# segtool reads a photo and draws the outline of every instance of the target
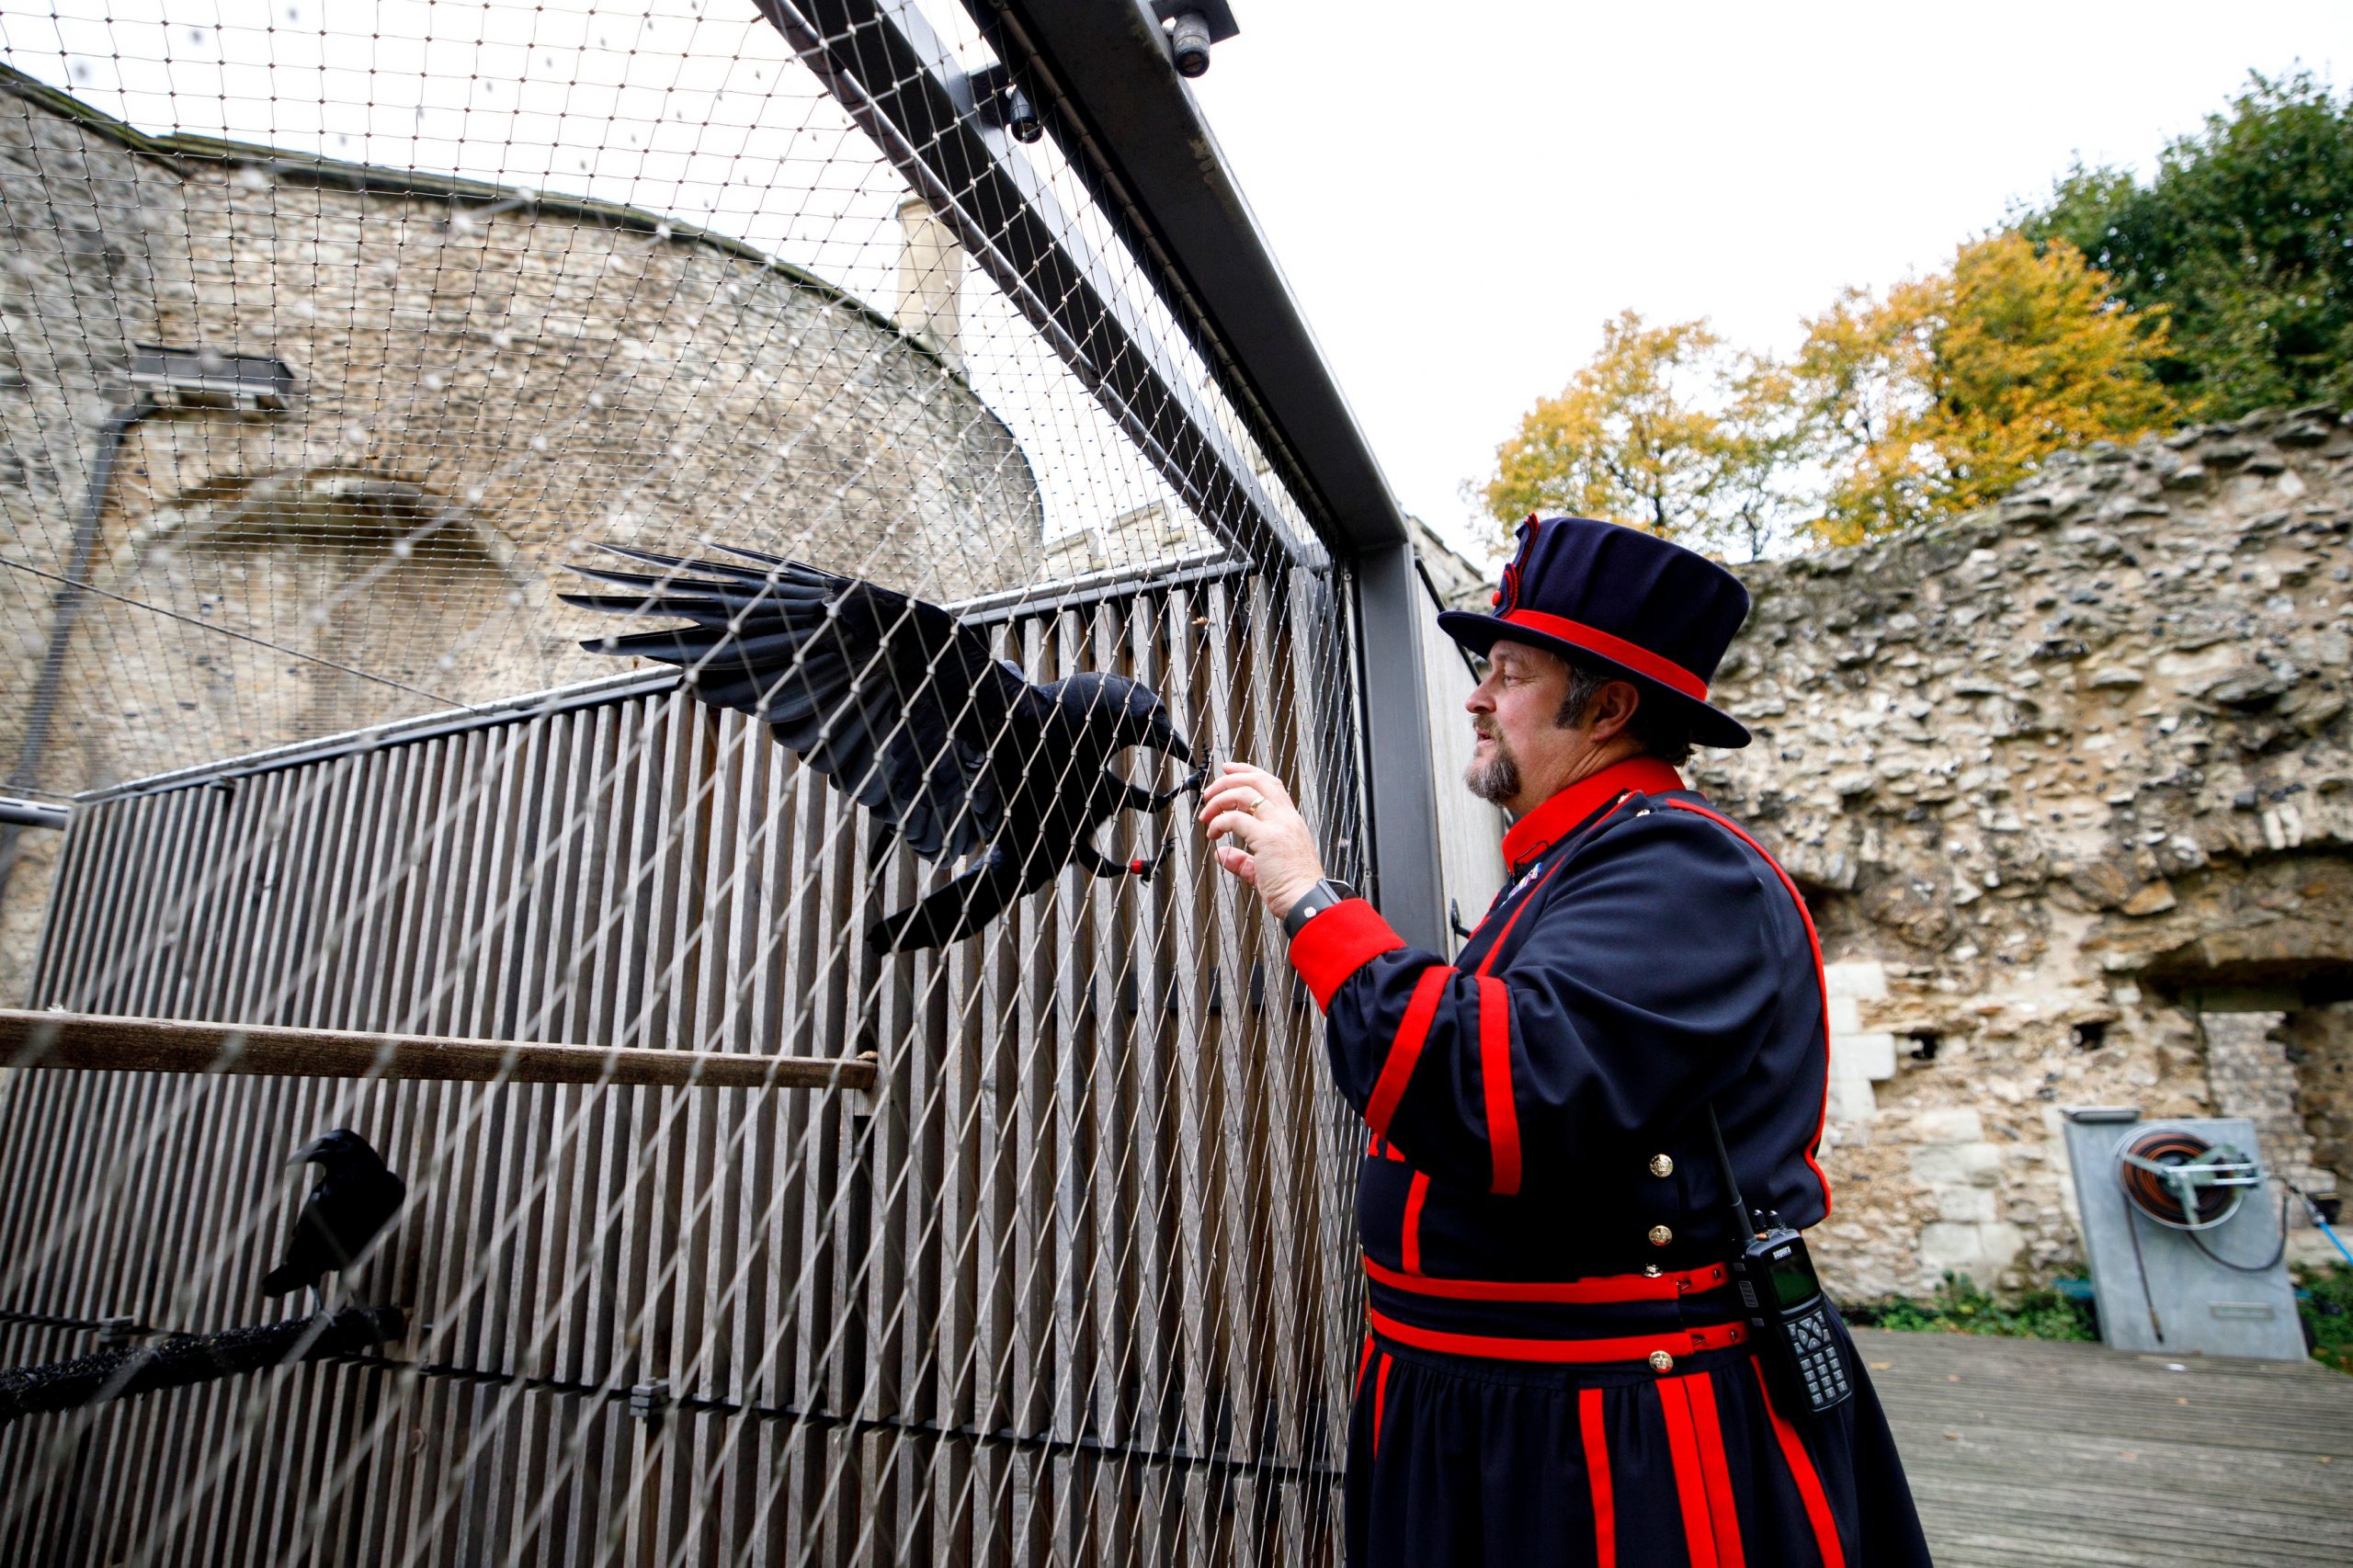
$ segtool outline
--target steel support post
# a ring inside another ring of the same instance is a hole
[[[1409,541],[1364,549],[1357,557],[1357,613],[1366,735],[1365,763],[1376,902],[1389,923],[1414,946],[1439,954],[1449,951],[1426,676],[1414,617],[1429,613]]]

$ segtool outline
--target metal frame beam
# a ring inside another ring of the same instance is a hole
[[[1205,523],[1248,560],[1272,563],[1309,542],[1292,538],[1266,486],[1120,280],[1118,268],[1096,249],[995,114],[982,112],[971,77],[911,0],[756,0],[760,9],[903,176]]]
[[[9,796],[0,796],[0,825],[63,830],[69,821],[70,808],[65,805]]]
[[[1157,268],[1170,305],[1204,343],[1222,382],[1334,548],[1343,553],[1410,540],[1404,517],[1191,92],[1170,62],[1159,21],[1147,0],[963,0],[994,48],[1017,69],[1074,168],[1142,263]]]
[[[1187,324],[1226,393],[1334,551],[1353,566],[1374,887],[1384,915],[1412,942],[1444,952],[1445,899],[1434,806],[1436,786],[1420,648],[1409,619],[1427,612],[1415,589],[1411,531],[1189,89],[1175,69],[1149,0],[963,0],[986,38],[1013,73],[1131,254],[1154,271],[1168,306]]]

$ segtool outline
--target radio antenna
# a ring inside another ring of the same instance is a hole
[[[1707,1119],[1716,1161],[1735,1216],[1735,1234],[1744,1237],[1757,1233],[1755,1220],[1741,1196],[1734,1169],[1711,1101],[1707,1107]]]

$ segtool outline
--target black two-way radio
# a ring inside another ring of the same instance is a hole
[[[1740,1196],[1736,1176],[1712,1106],[1707,1112],[1715,1155],[1736,1218],[1736,1234],[1743,1245],[1728,1264],[1779,1407],[1823,1415],[1852,1396],[1830,1312],[1800,1232],[1775,1224],[1761,1227]]]

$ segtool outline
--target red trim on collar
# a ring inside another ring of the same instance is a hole
[[[1546,850],[1614,798],[1630,791],[1654,793],[1687,789],[1676,768],[1649,756],[1634,756],[1616,764],[1556,793],[1514,824],[1505,835],[1502,848],[1506,866],[1517,869]]]
[[[1709,685],[1693,672],[1638,644],[1585,623],[1538,610],[1513,608],[1500,617],[1506,624],[1526,628],[1602,656],[1696,700],[1707,701]]]

